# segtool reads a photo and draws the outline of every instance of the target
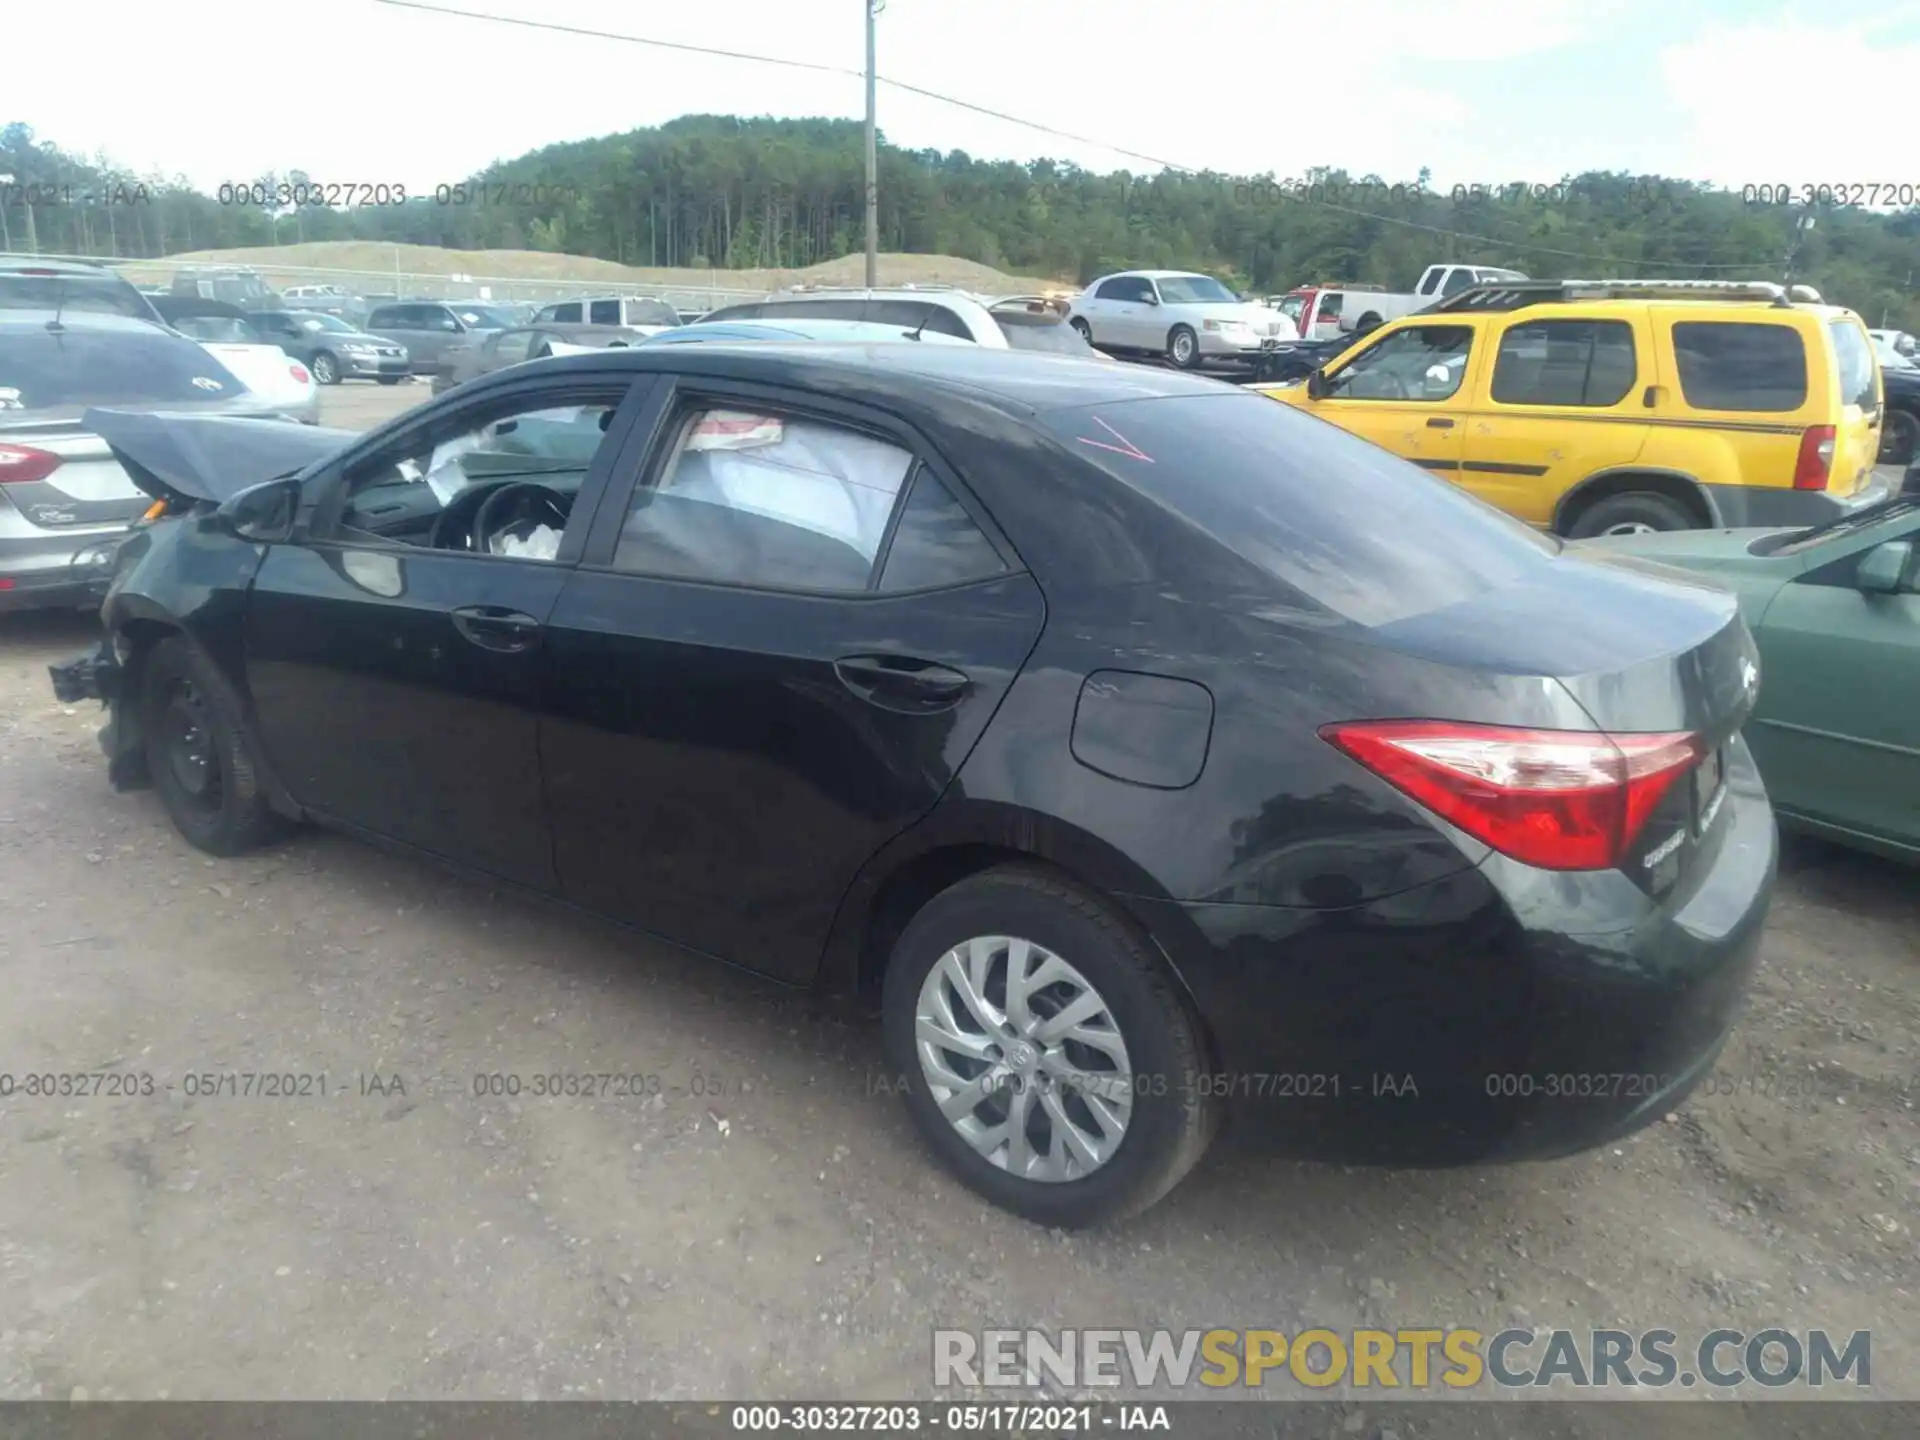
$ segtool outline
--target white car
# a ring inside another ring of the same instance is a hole
[[[220,302],[178,297],[159,297],[154,302],[169,326],[213,355],[245,388],[289,416],[309,425],[320,423],[319,386],[306,366],[274,344],[264,342],[239,309]]]
[[[1106,351],[1159,354],[1181,369],[1193,369],[1205,359],[1243,359],[1299,336],[1293,321],[1280,312],[1257,302],[1243,301],[1218,279],[1190,272],[1140,270],[1099,277],[1070,303],[1069,321],[1091,345]]]

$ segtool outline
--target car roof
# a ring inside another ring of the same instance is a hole
[[[690,323],[649,338],[649,343],[657,345],[699,343],[729,339],[790,339],[806,341],[887,343],[906,340],[910,331],[901,325],[882,322],[797,318],[762,320],[726,320]],[[937,344],[972,344],[962,338],[929,332],[919,338]]]
[[[57,318],[64,329],[70,331],[94,331],[106,333],[172,334],[150,319],[91,311],[63,310],[58,312],[50,308],[40,309],[0,309],[0,328],[12,332],[44,330]]]
[[[932,391],[950,398],[988,402],[1009,415],[1022,416],[1126,400],[1197,396],[1249,395],[1246,390],[1184,372],[1041,352],[1005,350],[965,343],[927,345],[895,342],[853,344],[807,341],[778,344],[714,342],[672,345],[655,342],[541,363],[601,370],[610,364],[638,371],[678,371],[725,379],[786,385],[828,393],[863,393],[877,398],[926,399]]]

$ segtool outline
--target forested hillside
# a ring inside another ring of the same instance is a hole
[[[881,249],[958,255],[1017,272],[1069,281],[1132,265],[1212,270],[1240,288],[1269,291],[1318,277],[1406,286],[1427,262],[1451,258],[1514,266],[1538,277],[1620,274],[1807,280],[1868,318],[1920,330],[1912,283],[1920,253],[1920,213],[1766,203],[1672,179],[1597,173],[1484,197],[1437,193],[1420,177],[1357,177],[1336,169],[1314,172],[1305,187],[1257,176],[1095,173],[1043,160],[1025,165],[881,145]],[[18,123],[0,130],[1,248],[140,256],[308,240],[395,240],[459,248],[556,250],[643,265],[791,269],[859,250],[863,242],[861,128],[851,121],[688,116],[661,127],[548,147],[393,204],[258,206],[239,192],[344,198],[324,175],[237,176],[217,194],[66,153]]]

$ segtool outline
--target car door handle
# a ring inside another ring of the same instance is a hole
[[[1437,429],[1449,429],[1454,427],[1454,422],[1451,418],[1437,417],[1431,417],[1426,422],[1427,427]]]
[[[889,655],[854,655],[834,661],[835,672],[847,689],[861,698],[882,707],[914,713],[925,713],[945,709],[958,702],[972,685],[968,676],[954,669],[921,659]]]
[[[452,612],[453,623],[463,636],[480,647],[503,652],[517,652],[532,648],[542,628],[541,622],[531,615],[497,606],[476,605],[458,608]]]

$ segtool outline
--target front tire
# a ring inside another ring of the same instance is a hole
[[[1568,531],[1569,538],[1580,539],[1602,536],[1700,529],[1700,522],[1681,504],[1668,496],[1654,492],[1631,492],[1605,498],[1586,508],[1577,516]]]
[[[930,1145],[965,1184],[994,1203],[1041,1225],[1077,1228],[1140,1212],[1169,1192],[1202,1156],[1216,1126],[1216,1110],[1203,1096],[1204,1049],[1199,1026],[1160,960],[1106,902],[1046,871],[1007,865],[970,877],[935,897],[914,917],[892,952],[883,991],[883,1029],[890,1061],[904,1083],[906,1106]]]
[[[210,661],[183,638],[174,637],[158,642],[144,666],[142,730],[149,776],[177,830],[195,847],[215,856],[233,856],[262,845],[281,831],[285,823],[270,807],[259,782],[257,761],[250,741],[226,697],[228,692]]]
[[[1182,370],[1193,370],[1200,362],[1200,352],[1196,335],[1190,326],[1176,325],[1170,330],[1166,345],[1166,355],[1171,364]]]
[[[317,351],[308,367],[317,383],[324,386],[330,386],[339,383],[340,377],[337,358],[329,352]]]

